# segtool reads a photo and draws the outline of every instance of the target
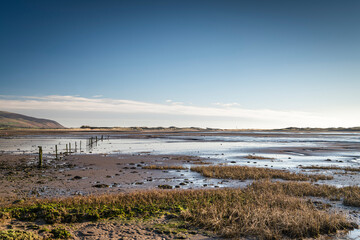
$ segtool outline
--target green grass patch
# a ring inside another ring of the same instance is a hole
[[[53,236],[53,238],[58,239],[68,239],[72,237],[70,233],[66,229],[62,227],[57,227],[59,228],[55,228],[50,231],[50,232]]]
[[[33,233],[19,230],[2,230],[4,231],[0,231],[0,239],[3,240],[40,240],[41,238],[37,235]]]

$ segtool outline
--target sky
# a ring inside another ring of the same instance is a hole
[[[158,1],[84,0],[2,0],[0,10],[0,110],[30,115],[36,117],[53,119],[67,127],[78,127],[82,125],[101,126],[158,126],[238,128],[323,127],[347,127],[360,126],[360,0],[318,0],[286,1],[174,0]]]

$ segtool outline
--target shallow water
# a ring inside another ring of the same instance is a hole
[[[276,168],[294,168],[300,165],[328,165],[335,164],[339,166],[360,166],[360,133],[338,133],[334,134],[326,133],[316,133],[282,134],[276,137],[272,137],[271,134],[280,134],[276,132],[272,133],[265,133],[270,137],[258,136],[256,132],[251,136],[170,136],[163,136],[160,138],[138,139],[128,138],[124,135],[114,135],[110,137],[91,145],[89,143],[88,136],[33,136],[10,138],[0,138],[0,151],[8,153],[19,154],[36,154],[38,151],[38,146],[42,146],[44,154],[55,154],[55,145],[58,145],[58,153],[66,151],[66,144],[71,145],[71,151],[80,154],[89,154],[93,153],[102,154],[131,153],[147,152],[153,154],[180,154],[202,156],[200,157],[211,158],[220,162],[230,162],[235,161],[235,164],[249,164],[249,162],[257,166],[272,166]],[[254,154],[275,159],[254,160],[250,160],[243,158],[250,154]]]
[[[77,154],[174,154],[200,156],[214,163],[224,163],[228,165],[242,165],[273,168],[278,169],[286,169],[297,172],[304,171],[310,174],[319,173],[334,176],[334,180],[326,181],[327,184],[339,186],[357,185],[360,180],[357,174],[340,174],[341,170],[336,171],[332,170],[303,170],[298,167],[315,165],[324,166],[334,165],[342,167],[360,167],[360,133],[338,133],[334,134],[328,133],[284,133],[280,134],[276,132],[268,133],[249,132],[245,134],[231,135],[226,134],[211,136],[206,135],[200,136],[178,135],[162,135],[157,138],[135,138],[131,135],[113,134],[91,145],[89,141],[90,136],[95,140],[96,135],[40,136],[30,136],[10,138],[0,138],[0,151],[15,154],[38,154],[38,146],[42,146],[44,155],[55,156],[55,145],[57,145],[59,154],[66,151],[66,145],[71,146],[71,151]],[[248,154],[270,158],[268,159],[247,159]],[[99,140],[101,135],[97,135]]]

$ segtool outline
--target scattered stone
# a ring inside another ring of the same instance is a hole
[[[109,185],[105,184],[95,184],[97,185],[93,185],[92,187],[99,188],[106,188],[111,187]]]
[[[172,189],[173,187],[169,185],[158,185],[157,187],[161,189]]]
[[[22,203],[24,202],[24,199],[20,199],[13,201],[13,204]]]

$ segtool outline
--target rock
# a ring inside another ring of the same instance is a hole
[[[13,201],[13,204],[22,203],[24,202],[24,199],[20,199]]]
[[[173,187],[169,185],[158,185],[157,187],[161,189],[172,189]]]
[[[111,187],[109,185],[105,184],[95,184],[97,185],[93,185],[92,187],[99,188],[106,188]]]

